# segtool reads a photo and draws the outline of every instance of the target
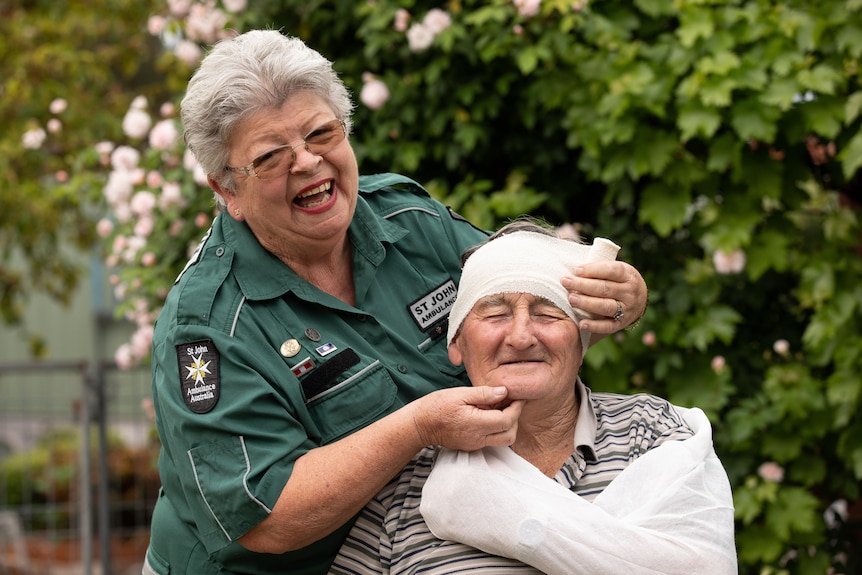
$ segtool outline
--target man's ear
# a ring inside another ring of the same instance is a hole
[[[460,349],[457,338],[451,342],[448,347],[448,355],[450,362],[454,365],[461,365],[463,361],[463,356]]]

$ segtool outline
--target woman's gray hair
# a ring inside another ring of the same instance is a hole
[[[231,138],[241,122],[262,110],[277,109],[289,98],[298,93],[311,92],[326,102],[338,118],[343,120],[348,135],[352,128],[351,115],[353,104],[347,89],[332,67],[332,63],[299,39],[285,36],[276,30],[255,30],[215,44],[189,82],[181,107],[185,142],[205,172],[230,193],[237,191],[232,172],[224,170],[228,163]],[[224,201],[216,193],[216,201],[224,208]]]

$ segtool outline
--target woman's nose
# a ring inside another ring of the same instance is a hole
[[[319,166],[322,161],[322,156],[310,152],[305,145],[295,147],[294,152],[294,161],[291,167],[291,173],[300,173],[313,171]]]

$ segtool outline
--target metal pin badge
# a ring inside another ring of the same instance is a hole
[[[312,328],[307,328],[304,333],[307,338],[313,342],[318,342],[321,338],[320,333],[316,330]]]
[[[289,339],[282,343],[280,349],[280,353],[285,357],[293,357],[298,354],[301,348],[299,342],[295,339]]]

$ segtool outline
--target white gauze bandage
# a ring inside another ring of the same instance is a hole
[[[528,231],[516,231],[491,240],[472,253],[464,265],[456,299],[450,312],[447,336],[447,343],[451,343],[471,309],[483,297],[505,293],[527,293],[547,299],[561,309],[576,323],[590,315],[585,312],[568,304],[568,292],[559,282],[564,275],[574,275],[574,269],[579,265],[602,260],[615,260],[620,247],[605,238],[595,238],[593,245],[586,245],[552,236]],[[590,333],[581,330],[582,356],[589,344]]]

